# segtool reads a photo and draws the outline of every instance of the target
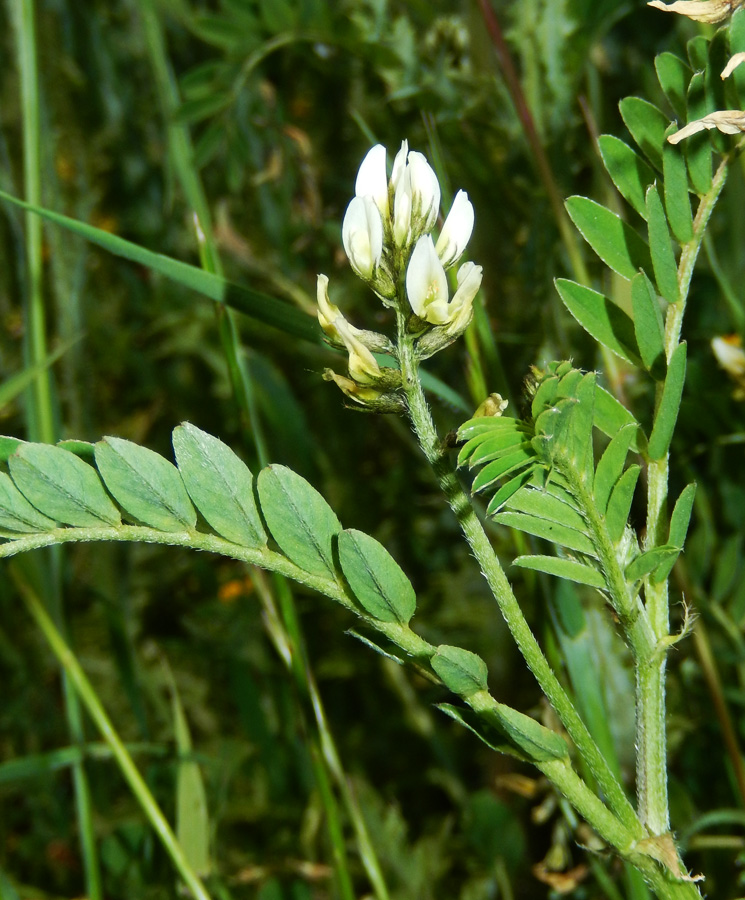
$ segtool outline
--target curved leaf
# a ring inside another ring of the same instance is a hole
[[[479,691],[487,689],[488,670],[485,662],[476,654],[459,647],[444,645],[440,645],[431,659],[432,668],[441,679],[447,688],[460,696],[467,697]]]
[[[655,181],[655,171],[632,148],[615,136],[604,134],[599,137],[598,146],[605,166],[614,184],[619,192],[642,218],[647,218],[645,198],[647,187]]]

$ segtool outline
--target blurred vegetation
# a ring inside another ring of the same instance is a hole
[[[582,241],[559,223],[550,196],[583,193],[622,208],[599,164],[593,138],[603,130],[624,136],[617,101],[632,93],[661,103],[652,61],[663,49],[680,53],[698,27],[625,0],[503,0],[493,12],[518,80],[511,85],[478,1],[166,0],[36,0],[41,95],[41,204],[174,258],[199,263],[199,246],[173,135],[191,141],[190,172],[204,187],[224,275],[313,313],[316,273],[329,274],[332,298],[357,326],[385,329],[388,315],[353,275],[341,250],[340,225],[362,155],[377,140],[394,152],[404,137],[433,161],[448,198],[464,187],[477,209],[470,257],[484,266],[483,307],[470,336],[433,360],[428,369],[462,397],[461,406],[433,400],[443,430],[456,427],[490,390],[508,396],[519,411],[529,365],[560,357],[603,372],[607,383],[644,420],[653,398],[618,361],[603,360],[558,302],[552,280],[584,266]],[[53,371],[57,438],[120,435],[167,454],[172,427],[185,419],[224,439],[256,467],[258,434],[269,459],[293,467],[323,492],[345,525],[376,535],[410,575],[420,597],[416,626],[430,641],[466,645],[488,660],[495,697],[543,716],[538,690],[510,641],[475,566],[403,421],[351,412],[319,373],[340,356],[239,315],[240,360],[252,384],[250,416],[235,401],[211,302],[47,224],[42,252],[49,346],[65,348]],[[301,680],[289,675],[266,600],[285,591],[234,563],[155,546],[82,546],[58,558],[69,639],[167,815],[175,815],[177,758],[173,695],[180,697],[206,788],[214,897],[289,900],[341,897],[309,737],[317,727]],[[592,842],[562,802],[512,760],[495,756],[435,710],[439,689],[344,634],[353,624],[343,610],[298,589],[294,598],[307,655],[343,766],[393,898],[623,897],[642,898],[646,892],[611,861],[577,848]],[[699,486],[692,533],[674,585],[699,616],[697,633],[671,659],[669,698],[673,824],[710,896],[736,896],[740,854],[745,860],[745,799],[736,777],[745,701],[745,483],[742,477],[743,405],[710,351],[709,339],[743,329],[744,187],[740,168],[734,171],[711,228],[709,253],[695,277],[685,335],[690,347],[689,378],[676,440],[672,494],[693,479]],[[93,820],[106,898],[158,898],[178,895],[171,866],[89,723],[84,747],[69,738],[57,665],[18,600],[12,571],[3,567],[0,630],[0,898],[80,897],[86,891],[70,765],[83,754],[92,797]],[[628,664],[621,643],[603,627],[597,599],[513,570],[518,595],[538,635],[578,697],[601,682],[615,749],[627,784],[634,782]],[[0,218],[0,364],[3,380],[22,370],[27,282],[23,214],[3,203]],[[16,59],[15,0],[0,7],[3,78],[0,87],[0,189],[24,197],[22,138],[25,126]],[[356,897],[373,896],[344,802],[341,823]],[[21,395],[2,408],[2,433],[28,437],[28,408]],[[507,562],[525,538],[492,525],[493,539]],[[20,563],[27,575],[47,570],[50,558],[29,556]],[[551,183],[537,169],[538,144],[548,160]],[[527,137],[521,105],[534,125],[537,144]]]

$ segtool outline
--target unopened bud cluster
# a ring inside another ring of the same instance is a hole
[[[356,274],[368,284],[386,306],[394,308],[407,324],[407,333],[414,335],[417,358],[424,359],[451,343],[465,331],[473,315],[473,302],[482,281],[482,267],[464,261],[457,270],[455,290],[451,298],[446,271],[459,263],[475,224],[473,207],[464,191],[458,191],[437,239],[432,236],[439,217],[441,193],[436,174],[422,153],[410,151],[405,140],[395,157],[390,178],[387,173],[387,152],[381,144],[372,148],[365,157],[356,176],[355,195],[345,213],[342,229],[343,247]],[[326,377],[336,382],[348,396],[367,408],[385,411],[400,409],[402,402],[397,391],[401,379],[397,369],[379,367],[373,352],[396,354],[397,348],[386,336],[354,328],[328,299],[328,277],[318,275],[318,319],[330,343],[345,348],[349,354],[348,379],[327,370]]]

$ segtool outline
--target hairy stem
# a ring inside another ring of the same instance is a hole
[[[640,818],[653,834],[659,835],[669,831],[669,816],[667,783],[665,682],[666,654],[663,641],[669,636],[669,599],[667,578],[657,584],[647,577],[645,584],[646,609],[660,649],[652,658],[636,659],[637,755],[637,793]],[[693,225],[693,238],[682,247],[678,268],[679,300],[668,308],[665,324],[665,351],[668,362],[679,343],[683,320],[693,271],[711,215],[726,181],[730,161],[725,157],[716,171],[709,192],[701,198]],[[664,544],[667,539],[667,509],[669,466],[669,453],[660,459],[649,461],[647,476],[647,512],[645,549]],[[660,402],[662,385],[658,385],[656,405]]]
[[[451,466],[435,429],[418,376],[412,338],[407,332],[404,316],[399,315],[399,356],[403,388],[406,394],[411,422],[423,451],[430,464],[492,591],[512,635],[541,688],[560,717],[564,726],[596,778],[613,812],[635,838],[643,837],[643,829],[625,793],[547,661],[521,610],[507,578],[494,552],[489,540]]]

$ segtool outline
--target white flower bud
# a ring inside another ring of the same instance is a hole
[[[411,255],[406,275],[406,289],[410,305],[417,316],[433,324],[444,324],[450,321],[448,305],[448,286],[445,271],[436,253],[431,235],[427,234],[419,238]]]
[[[362,344],[354,332],[356,332],[342,316],[335,321],[335,326],[349,354],[348,369],[352,378],[360,384],[371,384],[376,382],[381,374],[381,369],[370,350]]]
[[[417,234],[427,233],[433,228],[439,215],[440,197],[440,186],[434,171],[427,161],[423,154],[412,150],[408,155],[408,163],[407,167],[410,180],[410,187],[412,202],[412,216]]]
[[[342,238],[345,251],[355,272],[363,279],[370,280],[381,259],[383,247],[383,223],[380,212],[372,197],[367,195],[363,197],[355,197],[349,204],[343,221]]]
[[[389,217],[388,184],[386,170],[386,161],[387,155],[386,148],[382,145],[378,144],[367,153],[360,166],[356,180],[355,193],[357,197],[371,196],[385,221]]]
[[[435,248],[445,270],[453,265],[461,256],[472,234],[474,223],[474,210],[466,192],[461,190],[456,195]]]
[[[394,159],[391,178],[391,184],[395,191],[397,188],[402,175],[405,169],[408,155],[408,141],[404,139],[399,150]]]

